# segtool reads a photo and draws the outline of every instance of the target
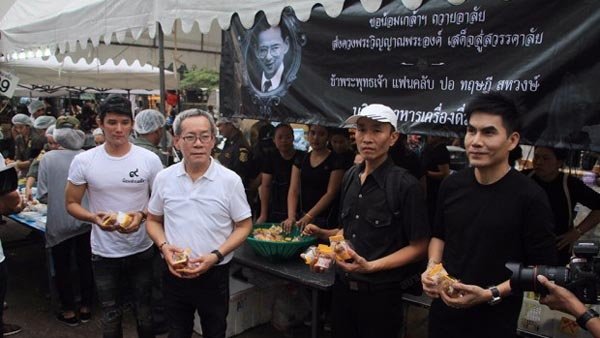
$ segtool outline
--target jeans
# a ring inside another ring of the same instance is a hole
[[[90,233],[88,232],[68,239],[58,244],[51,248],[52,257],[55,269],[55,281],[63,311],[76,311],[75,304],[75,300],[71,275],[71,258],[73,254],[77,263],[81,297],[81,306],[91,308],[93,293],[93,277],[91,263]]]
[[[141,253],[119,258],[107,258],[92,254],[92,264],[98,295],[102,310],[102,330],[104,338],[122,338],[122,315],[121,302],[123,298],[120,294],[123,285],[122,281],[127,282],[128,289],[133,293],[134,309],[137,322],[137,331],[140,338],[154,337],[151,307],[151,296],[153,269],[152,261],[156,250],[151,247]]]
[[[214,266],[204,274],[194,279],[187,279],[179,278],[167,271],[164,277],[164,291],[169,327],[169,338],[188,338],[192,336],[194,317],[194,312],[198,311],[200,318],[204,338],[225,338],[227,325],[226,319],[229,308],[229,263],[221,266]]]

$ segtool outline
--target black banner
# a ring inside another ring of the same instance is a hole
[[[251,29],[247,30],[234,18],[230,29],[223,34],[221,70],[221,110],[223,114],[270,120],[338,126],[348,117],[369,103],[383,103],[394,108],[405,133],[462,133],[466,124],[463,110],[470,97],[481,92],[497,91],[514,98],[523,109],[523,143],[538,142],[567,148],[600,150],[600,87],[597,83],[600,73],[600,1],[530,0],[526,1],[470,0],[456,7],[445,0],[429,0],[412,12],[399,1],[391,1],[374,13],[368,13],[359,2],[349,4],[337,18],[329,17],[321,7],[314,8],[309,21],[301,23],[290,9],[283,12],[279,27],[270,27],[264,17],[259,16]]]

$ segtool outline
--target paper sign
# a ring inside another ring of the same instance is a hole
[[[17,86],[19,82],[19,78],[16,76],[12,74],[5,71],[0,70],[0,95],[3,95],[10,98],[12,97]]]

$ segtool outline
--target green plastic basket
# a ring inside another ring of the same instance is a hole
[[[299,241],[291,242],[278,242],[258,240],[254,238],[252,234],[247,239],[248,243],[257,254],[273,261],[287,260],[293,257],[298,257],[301,252],[311,245],[315,244],[317,240],[311,236],[303,236]],[[279,225],[276,223],[260,223],[254,225],[254,229],[259,228],[269,228],[273,225]],[[300,231],[297,227],[293,227],[291,234],[290,232],[291,238],[299,235]]]

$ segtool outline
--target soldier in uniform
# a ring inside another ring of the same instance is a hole
[[[241,178],[245,188],[248,189],[251,181],[254,177],[251,177],[251,154],[250,147],[239,128],[241,120],[237,118],[228,118],[222,117],[217,121],[217,125],[220,134],[226,138],[226,142],[222,151],[218,157],[219,162],[224,166],[236,172]]]

